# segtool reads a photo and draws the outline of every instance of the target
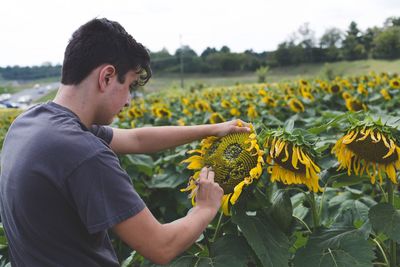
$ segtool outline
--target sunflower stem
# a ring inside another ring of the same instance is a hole
[[[215,230],[214,235],[211,241],[212,242],[214,242],[218,234],[218,233],[221,223],[223,216],[223,212],[220,212],[220,214],[217,225]]]
[[[314,192],[310,192],[310,196],[312,196],[309,198],[311,203],[310,202],[314,226],[313,228],[315,229],[319,227],[320,222],[319,221],[318,211],[315,199],[315,195]]]
[[[388,260],[385,252],[378,240],[375,238],[370,239],[375,243],[376,243],[381,253],[384,258],[386,264],[384,265],[389,266],[389,262]]]
[[[394,240],[390,239],[390,267],[396,267],[397,259],[396,255],[397,253],[396,243]],[[394,193],[393,186],[392,182],[388,179],[387,180],[387,185],[388,203],[391,204],[394,208]]]

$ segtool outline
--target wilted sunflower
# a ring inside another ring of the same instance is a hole
[[[377,174],[382,185],[382,173],[385,173],[393,183],[397,183],[396,174],[396,170],[400,169],[400,150],[398,142],[394,136],[395,129],[389,126],[383,124],[379,121],[376,122],[371,119],[367,119],[364,121],[354,122],[354,126],[350,126],[345,135],[340,138],[332,149],[332,151],[336,156],[340,165],[338,170],[346,168],[349,176],[353,172],[357,175],[363,175],[365,172],[370,178],[373,185],[376,179]]]
[[[254,130],[251,125],[252,133],[238,133],[230,134],[221,138],[213,137],[209,137],[202,140],[200,149],[191,151],[188,153],[198,153],[181,162],[189,163],[188,168],[196,171],[194,175],[190,178],[189,182],[186,188],[180,191],[191,191],[190,196],[192,199],[192,204],[195,205],[195,199],[198,187],[196,180],[199,180],[200,170],[205,166],[211,166],[215,174],[214,180],[224,189],[224,195],[222,201],[222,209],[225,215],[230,215],[229,206],[235,204],[242,191],[244,186],[247,186],[253,183],[254,179],[258,179],[262,173],[262,165],[264,164],[263,155],[264,152],[259,148]]]
[[[321,170],[314,161],[311,153],[311,149],[307,143],[303,138],[303,134],[290,133],[282,129],[277,130],[271,130],[267,135],[268,137],[264,145],[269,151],[267,155],[267,163],[270,164],[267,171],[270,173],[272,182],[276,181],[280,181],[286,184],[303,184],[307,186],[309,190],[315,192],[322,191],[318,182],[318,174]]]

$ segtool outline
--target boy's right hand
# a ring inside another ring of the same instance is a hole
[[[214,182],[214,178],[215,174],[211,168],[203,167],[200,173],[199,182],[199,187],[196,196],[196,205],[200,207],[211,208],[216,213],[219,209],[221,205],[222,199],[224,193],[222,188],[220,187],[218,183]]]

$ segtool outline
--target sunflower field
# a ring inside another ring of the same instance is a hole
[[[400,265],[400,200],[398,181],[400,162],[400,76],[381,72],[352,77],[337,77],[333,80],[301,80],[281,83],[239,84],[229,87],[217,87],[186,90],[168,90],[133,98],[131,106],[122,111],[114,121],[114,127],[133,128],[147,126],[211,124],[237,119],[251,123],[251,133],[232,134],[222,138],[211,137],[151,155],[126,155],[120,157],[121,164],[131,177],[134,186],[158,220],[164,224],[186,215],[195,202],[199,172],[203,166],[211,166],[215,172],[215,180],[225,190],[219,213],[195,243],[168,266],[179,267],[194,266],[237,267],[246,266],[353,267],[382,266],[394,267]],[[157,266],[147,260],[114,237],[112,243],[123,266]],[[0,247],[3,259],[7,258],[7,241],[2,241]],[[0,238],[5,236],[0,230]]]
[[[252,132],[248,134],[235,134],[220,138],[212,137],[153,155],[128,155],[121,158],[122,164],[131,176],[134,185],[160,222],[168,222],[185,215],[195,202],[199,171],[204,166],[212,166],[216,174],[215,179],[225,190],[220,212],[193,246],[175,260],[169,266],[324,266],[398,266],[400,262],[398,243],[400,239],[400,199],[397,182],[400,165],[400,135],[398,129],[400,122],[400,79],[397,74],[371,73],[355,77],[338,77],[333,80],[300,80],[286,83],[240,84],[230,87],[216,87],[187,91],[164,91],[133,99],[131,107],[120,113],[115,123],[118,127],[127,128],[157,125],[191,125],[223,122],[234,118],[252,123]],[[117,241],[116,248],[125,266],[155,266]]]

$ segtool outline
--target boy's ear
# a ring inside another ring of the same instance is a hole
[[[104,91],[106,87],[110,84],[111,80],[116,77],[116,71],[114,66],[110,65],[106,65],[100,69],[99,76],[99,82],[98,80],[100,90],[103,91]]]

